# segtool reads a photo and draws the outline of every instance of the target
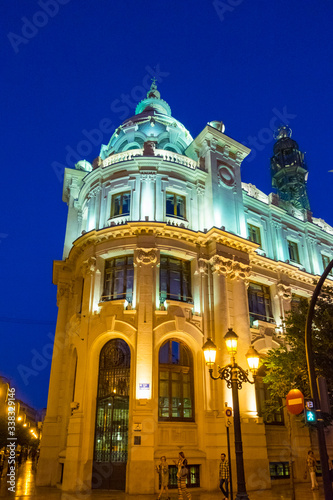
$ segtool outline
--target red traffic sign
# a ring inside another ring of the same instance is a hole
[[[286,402],[287,410],[292,414],[297,415],[301,413],[304,409],[304,397],[301,391],[297,389],[294,389],[290,390],[286,397]]]
[[[224,411],[225,413],[225,423],[226,427],[228,427],[232,426],[232,408],[230,407],[226,407]]]

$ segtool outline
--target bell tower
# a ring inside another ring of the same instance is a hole
[[[275,133],[276,142],[273,148],[274,154],[271,160],[271,166],[272,186],[276,188],[281,200],[289,202],[296,208],[310,210],[306,184],[308,175],[308,169],[304,159],[304,154],[299,149],[297,142],[291,139],[292,132],[290,128],[286,126],[280,126]]]

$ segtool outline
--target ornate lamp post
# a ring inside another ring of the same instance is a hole
[[[316,374],[313,349],[312,348],[312,324],[317,300],[325,280],[333,268],[333,259],[332,261],[328,264],[315,288],[309,307],[306,323],[305,332],[305,337],[306,355],[309,378],[311,396],[314,401],[315,408],[318,414],[317,425],[318,443],[322,472],[325,500],[332,500],[333,498],[332,484],[329,475],[329,470],[327,449],[326,445],[323,421],[320,409],[321,407],[319,394],[316,382]]]
[[[241,389],[244,382],[255,383],[248,378],[248,371],[243,370],[235,361],[235,357],[237,350],[238,335],[230,327],[224,338],[228,352],[231,358],[231,363],[218,369],[218,376],[213,376],[213,366],[215,363],[217,347],[209,337],[204,345],[203,348],[206,363],[209,368],[210,377],[214,380],[222,379],[226,381],[227,387],[232,389],[232,395],[234,415],[234,425],[235,447],[237,478],[237,491],[236,500],[249,500],[246,490],[244,470],[242,442],[238,392]],[[259,364],[259,356],[256,350],[251,345],[246,355],[250,370],[255,377]]]

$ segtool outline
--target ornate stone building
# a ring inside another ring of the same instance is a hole
[[[38,484],[59,485],[66,491],[90,488],[123,489],[130,493],[155,493],[158,488],[158,478],[154,468],[162,454],[166,456],[170,466],[183,449],[190,464],[189,485],[211,490],[217,488],[218,464],[221,451],[226,450],[225,403],[232,404],[230,391],[222,381],[212,382],[205,367],[202,346],[209,336],[218,346],[218,364],[229,362],[222,338],[231,326],[239,336],[238,363],[246,367],[245,353],[251,343],[263,355],[283,341],[282,321],[285,313],[301,296],[309,297],[313,289],[313,278],[321,273],[333,254],[333,228],[311,214],[306,189],[307,168],[302,154],[286,126],[279,129],[271,163],[273,183],[279,193],[266,196],[253,185],[241,183],[240,166],[250,150],[225,134],[223,122],[209,122],[194,140],[182,124],[172,117],[169,105],[163,101],[154,82],[146,98],[138,104],[135,115],[119,126],[92,164],[84,160],[65,172],[63,199],[69,206],[63,260],[54,262],[54,282],[58,288],[58,315],[48,403],[38,469]],[[288,476],[288,433],[282,413],[265,422],[261,411],[266,389],[259,378],[257,385],[244,384],[240,394],[245,470],[248,489],[270,488],[271,478]],[[301,481],[305,454],[311,442],[307,428],[294,427],[295,478]],[[175,481],[175,469],[170,467],[171,486]]]

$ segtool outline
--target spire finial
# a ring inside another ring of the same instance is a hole
[[[274,138],[277,140],[281,139],[282,138],[287,137],[291,138],[292,132],[291,128],[286,125],[281,125],[275,130],[274,134]]]
[[[155,98],[160,99],[160,94],[158,90],[157,91],[156,78],[154,77],[150,80],[152,81],[150,89],[147,94],[147,98]]]
[[[151,88],[151,90],[157,90],[156,79],[156,77],[154,77],[150,80],[152,81]]]

